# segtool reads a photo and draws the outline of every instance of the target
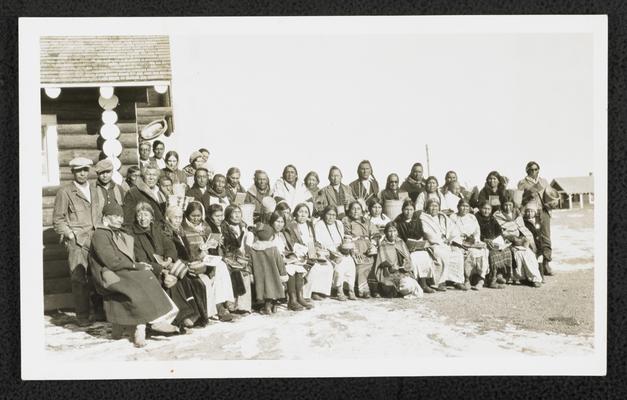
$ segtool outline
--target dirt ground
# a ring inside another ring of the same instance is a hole
[[[552,227],[555,276],[546,278],[545,286],[538,289],[525,286],[512,286],[499,290],[485,288],[477,292],[450,291],[427,295],[420,299],[376,299],[342,302],[329,299],[317,303],[311,311],[293,312],[283,309],[271,317],[255,314],[240,318],[231,323],[214,322],[205,328],[193,329],[189,334],[173,337],[153,337],[145,348],[135,349],[127,339],[110,340],[110,324],[101,323],[86,329],[74,326],[71,312],[59,312],[45,316],[46,344],[49,358],[56,360],[100,360],[263,359],[329,359],[387,357],[458,356],[527,354],[532,355],[587,354],[593,351],[594,319],[593,271],[593,221],[591,209],[554,212]]]

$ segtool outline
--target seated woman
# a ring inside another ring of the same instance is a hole
[[[512,254],[509,248],[500,247],[495,243],[501,240],[502,231],[500,226],[492,214],[492,207],[488,201],[484,200],[478,204],[479,211],[475,215],[480,228],[480,240],[486,243],[489,253],[488,259],[489,261],[489,271],[487,277],[487,287],[497,289],[502,289],[507,280],[512,278]]]
[[[368,209],[370,216],[370,222],[374,224],[378,229],[382,233],[385,226],[390,222],[392,222],[390,218],[383,214],[383,207],[380,200],[377,198],[372,198],[368,203]]]
[[[537,256],[542,256],[542,248],[541,224],[537,217],[538,207],[536,202],[533,200],[527,203],[523,208],[523,215],[526,228],[532,233],[534,240],[536,251]],[[540,272],[544,278],[543,268],[540,265]]]
[[[374,264],[374,257],[376,254],[378,242],[381,237],[377,227],[365,217],[361,204],[357,201],[353,201],[348,208],[348,216],[342,220],[344,227],[344,234],[352,237],[355,247],[351,253],[356,266],[356,292],[358,296],[369,299],[371,291],[371,285],[374,293],[376,287],[376,280],[373,274],[372,268]]]
[[[298,255],[295,246],[295,240],[291,235],[291,231],[285,230],[286,222],[284,214],[279,211],[275,211],[270,216],[268,225],[274,230],[272,241],[283,258],[284,267],[288,276],[287,284],[288,298],[288,310],[301,311],[305,308],[310,310],[314,306],[303,298],[303,291],[304,281],[303,277],[306,273],[304,254]]]
[[[220,321],[231,321],[232,317],[229,311],[234,309],[234,297],[230,273],[226,263],[221,259],[222,255],[220,251],[220,239],[212,236],[211,226],[205,220],[204,210],[201,203],[192,200],[188,205],[184,214],[185,218],[182,224],[183,237],[190,261],[196,264],[193,272],[203,275],[207,274],[210,278],[209,287],[211,295],[210,304],[216,308],[215,313],[210,314],[212,317],[216,312]],[[210,210],[210,219],[221,219],[222,210],[220,205],[211,205]],[[209,257],[206,263],[202,262],[208,254],[216,257]]]
[[[309,192],[309,196],[306,200],[306,202],[313,204],[313,215],[316,216],[323,210],[324,206],[321,199],[319,195],[320,191],[319,185],[320,181],[318,174],[314,171],[310,171],[305,177],[304,181],[306,187]]]
[[[285,201],[281,201],[277,203],[275,208],[273,212],[277,212],[278,213],[283,217],[285,224],[287,224],[291,222],[292,216],[292,212],[290,206]]]
[[[511,244],[510,249],[513,255],[514,261],[516,266],[513,279],[515,284],[520,279],[525,280],[532,286],[537,288],[541,286],[542,277],[539,270],[539,266],[536,254],[536,247],[532,233],[526,227],[524,221],[520,212],[515,208],[513,199],[510,196],[506,195],[503,200],[500,210],[495,213],[494,217],[501,227],[503,236],[506,241]]]
[[[415,209],[419,211],[427,211],[427,204],[429,200],[435,200],[440,206],[443,202],[443,195],[440,191],[438,186],[439,186],[437,179],[433,176],[429,176],[426,181],[425,191],[422,192],[418,195],[415,206]]]
[[[418,277],[418,281],[424,293],[434,293],[434,289],[429,286],[428,281],[432,283],[436,290],[445,291],[445,287],[438,284],[445,282],[444,281],[446,277],[442,274],[441,268],[436,269],[432,254],[428,249],[429,245],[425,240],[422,225],[420,218],[421,212],[415,212],[414,203],[410,198],[403,202],[402,211],[395,220],[398,235],[408,246],[414,269],[414,275]]]
[[[478,290],[484,285],[484,281],[489,270],[488,252],[487,247],[481,240],[481,233],[479,224],[475,216],[470,213],[470,206],[467,200],[461,199],[457,206],[458,212],[450,217],[451,221],[455,224],[462,240],[462,245],[467,249],[464,253],[464,268],[466,280],[470,281],[472,290]]]
[[[506,188],[505,179],[496,171],[491,171],[486,178],[484,187],[477,193],[471,197],[470,204],[472,207],[479,208],[479,205],[483,202],[487,202],[491,205],[493,214],[499,210],[506,192]]]
[[[461,247],[461,240],[454,225],[446,215],[440,212],[440,203],[434,199],[427,200],[427,211],[420,214],[425,237],[429,242],[435,258],[436,269],[441,270],[439,287],[443,288],[446,281],[453,282],[454,287],[459,290],[468,290],[468,286],[464,272],[464,253]]]
[[[194,295],[194,290],[187,274],[186,268],[180,269],[175,262],[179,259],[174,244],[165,236],[157,224],[153,224],[154,212],[151,206],[144,202],[139,202],[136,207],[136,216],[134,224],[129,228],[134,239],[134,249],[135,261],[150,264],[156,277],[161,280],[166,291],[178,308],[179,312],[173,324],[180,327],[191,328],[200,317],[202,313],[199,304],[206,300],[197,301]]]
[[[172,181],[173,185],[176,184],[187,184],[187,175],[183,171],[179,169],[179,154],[175,151],[168,151],[165,156],[165,160],[166,166],[161,171],[162,175],[168,176]]]
[[[409,250],[403,240],[398,237],[398,231],[395,222],[389,222],[384,229],[384,237],[381,241],[378,252],[374,275],[375,275],[379,286],[378,291],[385,297],[392,297],[412,295],[418,297],[423,297],[423,291],[415,278],[414,271]]]
[[[385,206],[385,202],[388,200],[399,200],[399,178],[397,174],[393,173],[387,176],[386,187],[380,194],[381,204],[382,207]]]
[[[294,165],[288,165],[283,169],[282,177],[277,180],[273,188],[273,194],[277,202],[281,200],[285,200],[291,208],[295,207],[298,203],[305,202],[311,195],[303,183],[304,182],[298,180],[298,173]]]
[[[253,233],[249,231],[246,225],[242,220],[242,212],[238,205],[228,205],[224,211],[224,220],[221,226],[221,232],[223,240],[224,258],[231,272],[231,279],[233,283],[233,291],[235,298],[235,310],[250,313],[252,310],[252,292],[251,282],[252,270],[249,264],[247,247],[253,243],[254,237]]]
[[[319,251],[322,248],[317,244],[313,225],[310,218],[310,209],[304,202],[295,207],[292,222],[288,223],[286,229],[289,233],[288,237],[294,240],[292,246],[297,243],[308,248],[308,252],[307,256],[309,269],[306,275],[306,282],[303,287],[303,297],[315,300],[322,300],[324,296],[330,296],[332,282],[333,280],[333,267],[331,263],[320,257]],[[303,278],[296,275],[297,281]]]
[[[342,219],[345,215],[345,209],[350,203],[356,200],[353,196],[352,191],[349,187],[341,182],[342,178],[342,174],[339,168],[335,166],[332,166],[329,171],[328,180],[329,178],[329,185],[323,188],[320,192],[320,199],[324,207],[331,205],[335,207],[337,211],[337,218]]]
[[[136,347],[145,347],[146,323],[154,332],[173,333],[179,330],[170,323],[177,317],[178,309],[164,291],[154,275],[150,264],[135,261],[133,237],[125,232],[122,228],[124,212],[117,203],[110,203],[103,208],[102,226],[98,226],[92,238],[89,256],[90,274],[99,293],[103,295],[105,313],[108,321],[112,323],[112,336],[117,339],[122,335],[122,326],[135,326],[133,338]]]
[[[206,192],[202,195],[202,204],[206,210],[210,205],[215,204],[219,204],[225,209],[230,203],[228,193],[226,189],[226,176],[219,174],[214,175],[211,187],[208,187]]]
[[[348,284],[348,298],[351,300],[357,300],[354,291],[356,268],[353,258],[349,256],[349,251],[346,247],[342,246],[344,241],[344,229],[343,224],[337,221],[337,209],[334,205],[329,205],[324,208],[319,221],[314,226],[315,237],[324,249],[328,251],[330,255],[330,260],[334,267],[334,274],[333,285],[337,290],[337,296],[338,300],[343,301],[347,300],[344,290],[344,285]]]
[[[275,312],[277,300],[285,297],[285,290],[282,283],[288,281],[288,276],[284,264],[284,260],[279,250],[273,240],[275,232],[270,225],[260,224],[255,230],[255,240],[249,247],[249,251],[254,279],[255,295],[257,302],[263,303],[262,314],[268,315]],[[274,214],[277,218],[281,218],[279,214]]]

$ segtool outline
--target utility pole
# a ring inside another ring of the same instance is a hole
[[[431,176],[430,169],[430,160],[428,144],[425,145],[426,151],[427,169],[427,176]]]

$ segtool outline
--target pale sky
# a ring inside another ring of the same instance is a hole
[[[425,144],[430,146],[431,171],[441,182],[447,169],[456,170],[463,185],[481,187],[488,172],[496,169],[516,182],[523,177],[526,162],[533,159],[541,164],[541,174],[547,178],[587,175],[593,169],[592,36],[581,34],[502,34],[480,35],[439,34],[408,34],[404,35],[301,35],[269,36],[219,35],[171,35],[172,79],[175,132],[165,145],[178,150],[185,163],[192,150],[207,146],[217,171],[223,173],[231,166],[241,167],[243,184],[250,185],[254,169],[266,169],[273,183],[287,163],[295,164],[302,179],[309,170],[318,171],[324,187],[329,167],[336,164],[343,170],[345,184],[355,179],[358,161],[368,158],[382,187],[389,172],[397,172],[403,180],[413,163],[419,161],[426,165]]]

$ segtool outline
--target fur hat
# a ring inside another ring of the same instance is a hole
[[[125,215],[121,206],[115,202],[111,202],[103,207],[102,214],[104,216],[110,216],[114,215],[122,217]]]
[[[274,231],[272,227],[266,224],[259,224],[259,225],[255,227],[255,229],[254,233],[258,240],[263,241],[267,241],[271,240],[274,234]]]

